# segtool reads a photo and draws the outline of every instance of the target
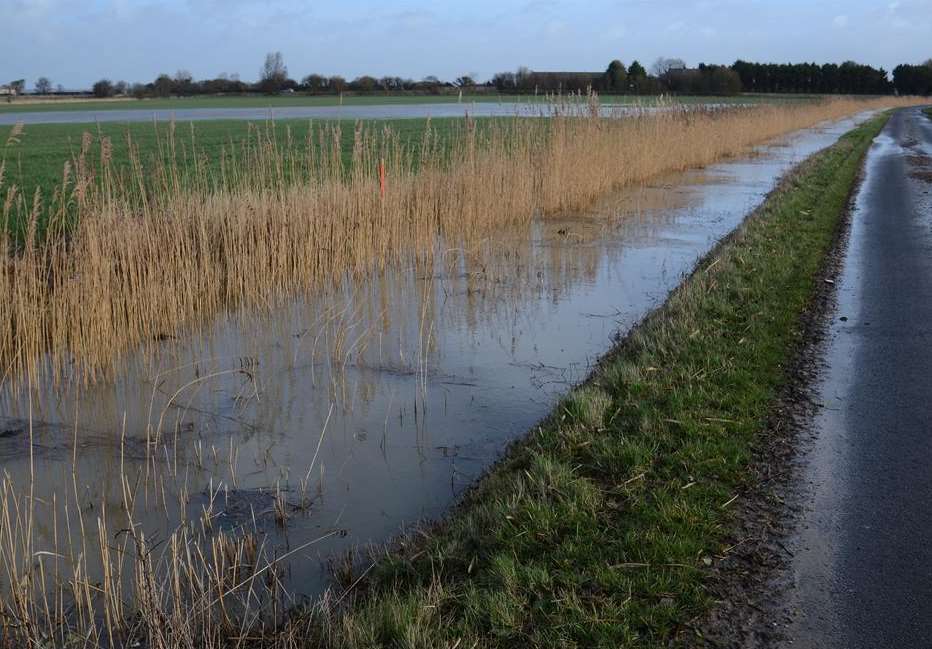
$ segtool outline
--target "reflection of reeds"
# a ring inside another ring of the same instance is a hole
[[[143,341],[165,338],[180,327],[202,324],[218,311],[243,303],[261,304],[312,285],[380,269],[412,254],[431,255],[439,234],[449,241],[475,241],[497,226],[529,220],[534,213],[575,209],[613,188],[636,183],[659,173],[704,164],[779,134],[867,108],[895,103],[895,98],[707,111],[668,111],[625,119],[559,116],[546,120],[502,120],[480,128],[469,118],[447,139],[429,127],[418,147],[407,147],[389,128],[356,126],[351,164],[342,163],[340,126],[318,128],[303,148],[273,135],[274,125],[255,129],[248,142],[225,151],[218,169],[204,163],[193,136],[189,142],[171,129],[159,142],[158,163],[144,164],[135,144],[129,141],[130,165],[121,169],[107,162],[109,142],[86,137],[49,202],[8,191],[0,219],[0,292],[8,313],[0,322],[0,361],[7,377],[38,369],[51,353],[48,369],[56,376],[91,381],[105,373],[119,353]],[[26,223],[24,240],[15,240],[8,232],[10,222]],[[386,171],[384,197],[380,192],[378,168],[383,159]]]
[[[127,647],[143,646],[161,649],[226,647],[228,639],[249,635],[257,640],[276,629],[283,620],[282,614],[293,605],[282,583],[281,573],[289,558],[338,533],[333,530],[278,555],[266,535],[258,533],[255,521],[231,530],[219,528],[217,524],[229,487],[211,482],[201,514],[193,520],[183,520],[164,536],[147,532],[138,516],[137,490],[164,489],[151,475],[143,485],[120,461],[120,498],[115,502],[82,499],[77,475],[73,475],[74,493],[58,493],[46,501],[34,493],[40,479],[35,472],[17,480],[7,474],[0,478],[0,647],[42,646]],[[267,516],[283,527],[296,507],[287,500],[282,487],[267,495],[272,504]],[[183,490],[178,495],[183,502],[189,497]]]

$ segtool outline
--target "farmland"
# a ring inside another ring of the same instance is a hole
[[[0,642],[103,646],[196,647],[529,646],[666,646],[711,607],[706,570],[725,541],[730,511],[797,343],[795,326],[807,307],[867,149],[892,108],[916,103],[908,98],[839,99],[734,107],[676,107],[621,119],[604,117],[593,95],[541,119],[512,118],[374,121],[296,121],[12,126],[2,129],[0,288],[9,315],[0,322],[3,410],[0,451],[9,462],[0,489]],[[405,525],[428,518],[445,522],[399,537]],[[812,153],[814,157],[778,184],[779,177]]]
[[[175,97],[137,100],[133,99],[68,99],[39,101],[26,98],[6,103],[0,102],[0,113],[99,110],[158,110],[210,108],[274,108],[316,106],[353,106],[470,103],[544,103],[551,100],[547,95],[465,94],[461,97],[457,94],[432,95],[428,94],[393,95],[388,93],[363,95],[288,95],[268,96],[264,95]],[[815,95],[779,95],[745,94],[747,95],[717,97],[687,96],[677,97],[676,102],[692,104],[721,103],[786,103],[817,100]],[[605,96],[602,103],[613,105],[652,105],[669,100],[662,97],[650,96]]]

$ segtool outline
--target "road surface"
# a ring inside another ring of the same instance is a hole
[[[804,512],[788,548],[792,554],[785,647],[853,648],[932,648],[932,121],[916,108],[897,111],[868,153],[864,179],[857,195],[848,250],[839,282],[838,303],[825,356],[826,370],[818,391],[822,407],[814,422],[815,442],[804,459]]]

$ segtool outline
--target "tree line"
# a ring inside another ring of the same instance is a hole
[[[819,65],[814,63],[786,64],[753,63],[740,60],[731,66],[740,77],[742,88],[748,92],[775,93],[840,94],[887,94],[893,91],[893,86],[885,70],[849,61],[839,64],[829,64]]]
[[[484,83],[477,82],[473,75],[464,75],[448,82],[431,75],[420,80],[391,76],[378,77],[363,75],[352,80],[312,73],[298,81],[290,77],[281,52],[270,52],[265,59],[257,82],[244,82],[236,75],[222,74],[213,79],[195,80],[189,71],[181,70],[174,75],[160,74],[153,82],[129,84],[102,79],[93,85],[92,92],[96,97],[131,96],[139,98],[225,94],[302,92],[309,94],[400,92],[435,94],[460,90],[497,92],[507,94],[537,94],[597,91],[604,94],[636,94],[733,95],[741,92],[819,94],[898,94],[932,95],[932,59],[920,65],[903,64],[895,67],[891,80],[886,70],[850,61],[839,64],[784,64],[737,61],[730,66],[701,63],[692,69],[679,58],[659,58],[647,69],[637,59],[627,66],[621,60],[613,60],[602,72],[541,72],[522,67],[515,72],[500,72]],[[38,94],[49,94],[53,85],[47,77],[40,77],[34,87]],[[13,82],[21,94],[24,88],[24,80]]]
[[[893,83],[898,93],[902,95],[928,95],[932,94],[932,58],[920,65],[914,65],[902,64],[893,69],[893,75],[894,79]]]

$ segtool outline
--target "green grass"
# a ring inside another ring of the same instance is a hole
[[[128,164],[127,149],[127,136],[131,137],[144,157],[157,151],[157,137],[166,138],[170,126],[165,122],[115,123],[105,122],[98,124],[47,124],[27,125],[17,141],[4,148],[13,126],[0,126],[0,159],[6,159],[8,167],[5,185],[14,183],[30,196],[37,186],[44,189],[60,184],[64,162],[80,151],[83,132],[88,132],[95,136],[109,137],[113,144],[113,162],[118,168]],[[217,120],[213,121],[179,122],[176,126],[176,135],[179,143],[190,144],[193,131],[197,149],[216,164],[223,148],[243,140],[257,123],[243,120]],[[378,121],[379,126],[388,125],[405,141],[416,142],[423,134],[427,121],[422,119]],[[282,141],[290,128],[295,145],[303,148],[308,130],[313,123],[308,120],[275,120],[276,133]],[[343,148],[347,157],[352,150],[354,121],[343,119]],[[462,123],[462,119],[436,119],[431,122],[440,132],[449,131],[454,123]],[[333,123],[315,120],[312,125],[315,129]]]
[[[705,612],[712,603],[706,589],[710,559],[720,553],[732,520],[730,505],[746,486],[752,454],[785,377],[784,366],[801,343],[798,324],[814,293],[815,278],[832,243],[867,149],[887,118],[872,119],[802,165],[735,234],[711,253],[667,302],[606,357],[588,383],[572,392],[548,419],[491,471],[444,525],[376,564],[367,577],[365,593],[333,629],[331,645],[402,647],[665,647],[682,640],[684,624]]]
[[[79,153],[84,132],[90,133],[94,138],[89,157],[90,165],[98,165],[100,139],[106,137],[112,141],[112,168],[118,172],[130,168],[128,137],[136,145],[144,164],[151,164],[158,152],[158,140],[166,141],[170,127],[168,123],[104,123],[95,124],[47,124],[27,125],[15,141],[8,142],[13,126],[0,126],[0,160],[6,163],[4,179],[0,187],[0,206],[12,186],[30,203],[37,189],[45,202],[62,182],[64,164]],[[194,159],[189,152],[195,148],[209,170],[219,170],[222,151],[250,137],[255,141],[257,126],[263,129],[273,124],[276,138],[283,151],[287,149],[286,140],[289,130],[294,148],[304,150],[309,128],[316,132],[336,123],[342,127],[341,147],[345,164],[349,164],[352,156],[355,122],[351,120],[329,121],[295,119],[253,124],[244,120],[228,120],[183,122],[176,124],[176,140],[179,146],[178,161],[182,170],[193,170]],[[421,141],[428,123],[426,119],[370,120],[369,126],[390,127],[402,143],[414,146]],[[465,125],[460,117],[430,120],[432,131],[442,141],[452,138],[456,128]],[[477,121],[481,129],[500,118],[486,118]],[[13,223],[10,228],[19,235],[25,224]]]
[[[101,100],[67,101],[29,104],[22,100],[8,103],[0,103],[0,113],[67,111],[130,110],[160,110],[206,108],[251,108],[318,107],[341,105],[339,96],[330,95],[317,96],[303,95],[275,96],[253,95],[237,96],[203,96],[183,98],[158,98],[139,100]],[[458,95],[377,95],[345,95],[342,105],[349,106],[421,104],[430,103],[458,103]],[[812,96],[740,95],[731,97],[710,97],[688,96],[678,97],[677,101],[684,103],[764,103],[809,100]],[[463,102],[522,103],[544,101],[544,96],[480,94],[476,95],[464,95]],[[652,104],[658,101],[658,97],[617,96],[607,95],[599,98],[604,104]]]

